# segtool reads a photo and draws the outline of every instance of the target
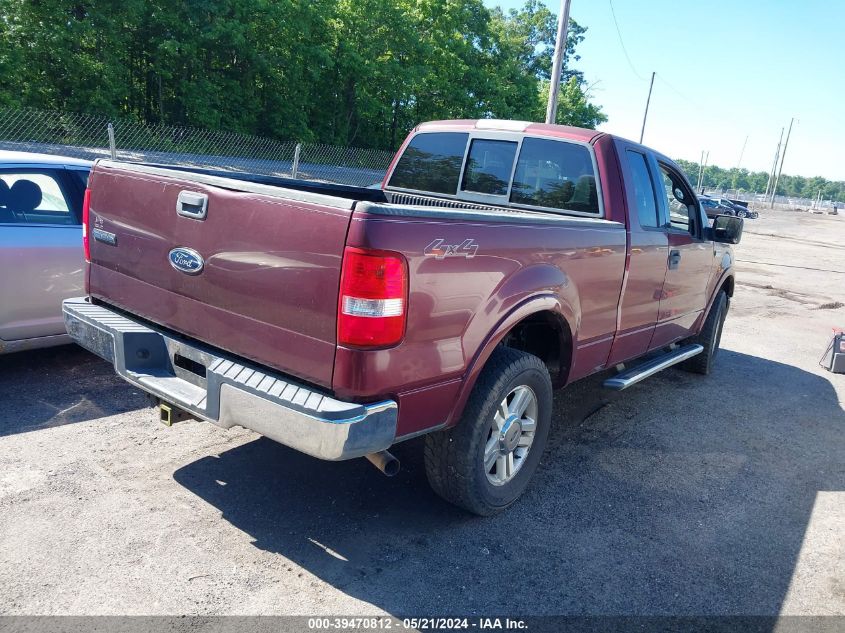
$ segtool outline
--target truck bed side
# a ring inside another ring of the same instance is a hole
[[[396,395],[400,403],[400,435],[413,433],[446,420],[457,396],[462,379],[483,347],[509,315],[530,300],[545,298],[552,307],[548,312],[562,319],[573,338],[572,356],[561,361],[565,381],[587,375],[605,363],[616,328],[616,313],[625,263],[626,233],[623,223],[600,219],[576,218],[549,214],[462,210],[362,203],[356,207],[348,237],[348,245],[403,253],[409,264],[410,291],[405,339],[394,349],[367,351],[338,347],[333,387],[337,396],[374,396],[387,393]],[[459,245],[472,241],[464,253],[440,258],[431,254],[431,244]],[[403,400],[409,399],[422,405],[403,407]]]

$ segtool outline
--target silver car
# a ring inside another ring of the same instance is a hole
[[[70,158],[29,153],[0,151],[0,354],[28,349],[69,343],[63,322],[61,304],[64,299],[84,294],[84,262],[81,227],[82,202],[91,162]]]

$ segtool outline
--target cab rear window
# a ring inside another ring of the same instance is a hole
[[[414,137],[405,150],[395,168],[388,186],[396,188],[443,194],[453,194],[457,192],[461,168],[468,138],[468,133],[437,132],[439,133],[421,133]]]
[[[462,185],[462,190],[484,194],[503,196],[507,194],[518,142],[481,139],[474,139],[471,144]]]
[[[588,149],[582,145],[559,141],[534,138],[524,138],[514,176],[510,201],[515,204],[599,214],[599,205],[594,167]]]

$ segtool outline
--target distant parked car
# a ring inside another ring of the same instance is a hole
[[[734,200],[723,198],[713,198],[720,204],[733,210],[738,217],[755,219],[759,216],[758,212],[751,210],[747,207],[747,203],[742,204]]]
[[[70,158],[29,153],[0,151],[0,354],[27,349],[70,343],[64,327],[61,306],[63,300],[84,293],[82,234],[81,221],[82,204],[91,162]]]
[[[708,218],[712,219],[719,215],[727,215],[734,216],[738,214],[733,207],[723,204],[718,200],[704,195],[700,195],[699,198],[702,207]]]

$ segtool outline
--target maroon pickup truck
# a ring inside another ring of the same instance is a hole
[[[425,433],[425,462],[429,481],[439,496],[482,516],[507,508],[524,491],[542,456],[551,424],[552,390],[604,369],[617,369],[604,385],[619,390],[674,364],[705,375],[711,370],[734,285],[732,245],[740,240],[743,220],[720,215],[711,228],[691,187],[673,161],[641,145],[593,130],[509,121],[432,121],[413,130],[390,166],[381,189],[367,189],[227,172],[98,161],[91,173],[84,214],[88,296],[64,302],[67,331],[78,343],[113,363],[120,376],[158,399],[164,420],[185,413],[227,428],[238,424],[312,456],[333,461],[365,456],[389,475],[399,468],[388,447]]]

